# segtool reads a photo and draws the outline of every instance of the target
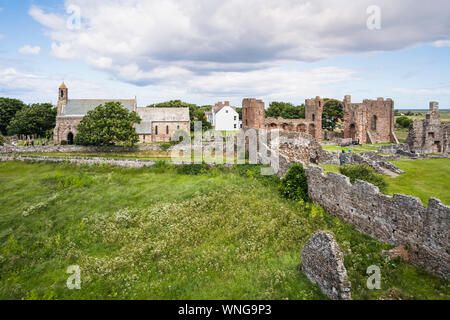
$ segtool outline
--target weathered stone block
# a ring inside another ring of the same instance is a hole
[[[344,259],[343,254],[331,233],[321,232],[316,232],[303,248],[301,259],[302,270],[309,279],[320,287],[323,293],[327,295],[330,299],[337,300],[347,300],[351,299],[351,283],[348,278],[346,269],[344,265]]]

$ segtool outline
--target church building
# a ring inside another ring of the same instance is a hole
[[[180,129],[190,132],[190,125],[189,108],[137,108],[136,99],[69,99],[67,86],[63,83],[59,88],[58,96],[56,125],[54,131],[54,140],[55,144],[60,144],[65,141],[69,144],[73,144],[74,138],[78,132],[78,125],[89,110],[93,110],[100,105],[103,105],[108,102],[120,102],[122,106],[130,111],[135,111],[142,120],[140,124],[134,124],[139,137],[140,143],[155,142],[164,142],[169,141],[174,132]]]

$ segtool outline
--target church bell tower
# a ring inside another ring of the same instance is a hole
[[[57,114],[59,117],[62,113],[63,107],[67,104],[68,98],[68,89],[65,84],[64,81],[59,88],[58,93],[58,97]]]

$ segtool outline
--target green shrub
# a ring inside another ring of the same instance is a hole
[[[177,171],[179,174],[192,175],[196,175],[203,174],[209,171],[210,171],[211,167],[208,165],[204,163],[200,164],[197,164],[181,165],[177,167]]]
[[[281,181],[279,187],[280,194],[284,197],[289,199],[298,200],[296,201],[302,200],[306,202],[310,201],[308,194],[308,189],[307,178],[303,166],[300,164],[293,164],[290,168],[286,175]]]
[[[4,144],[5,143],[5,139],[3,135],[1,133],[0,136],[0,146]]]
[[[413,120],[405,116],[402,116],[398,118],[397,117],[396,122],[400,127],[405,128],[409,128],[410,126],[413,122]]]
[[[62,140],[61,143],[61,145],[68,145],[68,142],[66,140]]]
[[[355,183],[355,180],[360,180],[368,182],[378,187],[382,193],[387,190],[388,184],[384,178],[384,176],[375,172],[373,168],[366,164],[359,164],[357,165],[344,165],[339,168],[340,173],[350,178],[351,183]]]

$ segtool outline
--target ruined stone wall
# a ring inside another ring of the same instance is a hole
[[[316,167],[311,167],[305,170],[308,180],[309,195],[313,201],[319,204],[330,213],[347,223],[354,225],[358,230],[378,239],[397,246],[402,244],[408,248],[410,261],[434,274],[450,280],[450,207],[443,204],[437,199],[433,198],[429,199],[428,208],[424,207],[419,199],[411,196],[396,194],[393,197],[380,193],[378,188],[369,183],[357,180],[352,186],[348,177],[334,173],[329,173],[326,177],[323,169]]]
[[[259,100],[252,98],[247,98],[243,99],[242,106],[242,124],[244,129],[246,128],[265,129],[265,108],[263,100]]]
[[[394,132],[394,102],[390,99],[379,98],[376,100],[364,100],[363,106],[366,110],[366,118],[362,121],[364,121],[365,130],[369,133],[369,136],[372,141],[368,141],[371,143],[389,142],[393,142],[392,139],[391,133]]]
[[[302,270],[310,281],[318,285],[323,293],[327,295],[330,299],[337,300],[351,300],[351,286],[344,263],[344,255],[331,233],[323,232],[316,232],[302,249],[301,262]]]
[[[425,120],[414,120],[414,121],[409,130],[409,134],[405,142],[408,146],[410,150],[413,150],[419,153],[441,153],[445,154],[450,151],[450,123],[441,122],[439,111],[439,106],[437,102],[430,102],[430,111],[427,115]]]
[[[123,152],[146,151],[160,151],[162,150],[160,145],[141,145],[134,147],[130,148],[126,148],[117,146],[99,147],[89,146],[67,145],[59,145],[37,146],[27,146],[29,147],[6,145],[2,145],[4,146],[0,146],[0,154],[23,153],[51,153],[60,152],[64,153],[77,152],[85,152],[89,153],[94,152]]]
[[[128,159],[99,158],[68,157],[60,157],[38,156],[12,155],[0,155],[0,162],[15,161],[47,162],[64,163],[72,163],[80,165],[98,165],[103,164],[131,168],[139,168],[151,166],[155,165],[157,161],[150,160]]]

